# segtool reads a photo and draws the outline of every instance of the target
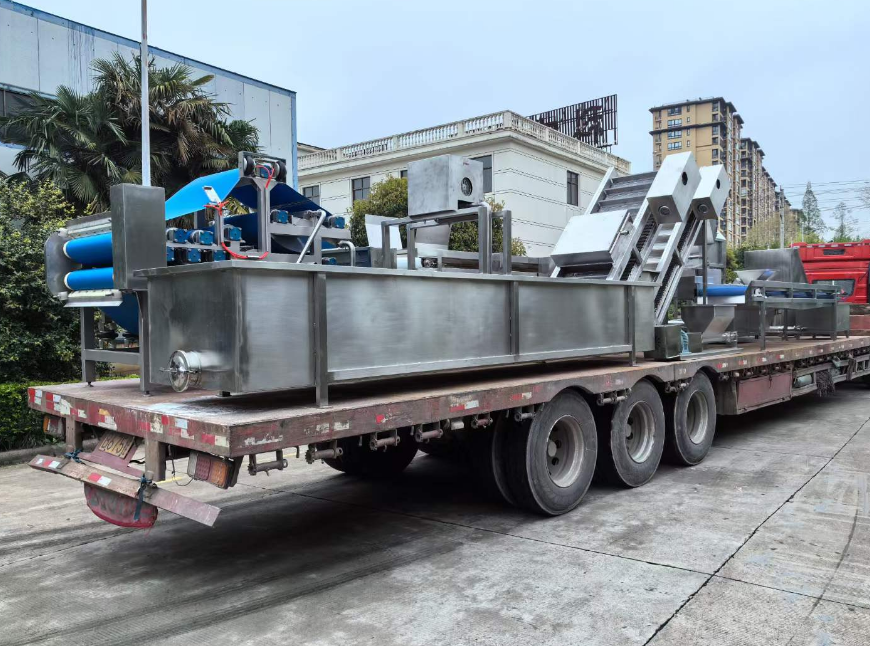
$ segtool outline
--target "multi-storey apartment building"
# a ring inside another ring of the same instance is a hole
[[[692,150],[700,166],[724,165],[732,183],[729,197],[720,219],[720,229],[731,247],[742,243],[753,226],[772,217],[778,218],[775,183],[763,164],[764,152],[756,141],[742,137],[743,120],[732,103],[726,101],[721,97],[710,97],[658,106],[650,109],[653,117],[653,167],[657,170],[666,155]]]
[[[730,245],[739,244],[740,236],[738,213],[735,203],[734,168],[737,159],[743,121],[733,104],[720,97],[715,97],[662,105],[649,109],[653,117],[653,169],[658,170],[664,157],[674,153],[692,151],[700,166],[724,165],[732,181],[732,189],[720,219],[720,228]]]

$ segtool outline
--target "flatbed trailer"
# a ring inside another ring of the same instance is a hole
[[[700,462],[712,442],[716,415],[736,415],[812,392],[826,393],[838,383],[870,376],[870,337],[768,340],[765,351],[758,342],[716,349],[669,362],[642,360],[632,366],[626,356],[618,355],[495,370],[478,370],[334,387],[328,407],[316,407],[308,391],[228,396],[200,391],[140,393],[138,379],[34,387],[29,389],[29,407],[46,414],[46,428],[65,438],[69,452],[63,459],[37,455],[29,465],[85,482],[87,503],[99,516],[118,525],[149,526],[159,507],[211,526],[220,510],[165,488],[167,458],[197,458],[188,475],[226,488],[233,485],[246,455],[250,474],[286,467],[283,451],[294,448],[310,462],[323,459],[338,469],[360,475],[379,475],[357,461],[403,454],[373,466],[396,471],[407,465],[419,445],[442,443],[455,434],[493,438],[484,443],[492,472],[487,476],[506,500],[545,514],[564,513],[580,502],[594,469],[608,471],[624,484],[637,487],[651,478],[664,451],[686,466]],[[549,470],[551,495],[535,490],[537,461]],[[86,429],[103,434],[99,447],[90,453],[80,452]],[[144,470],[130,463],[138,447],[144,447]],[[276,451],[276,460],[258,463],[257,457]],[[594,424],[591,435],[582,427]]]

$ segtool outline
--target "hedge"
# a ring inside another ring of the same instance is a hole
[[[43,419],[43,413],[28,408],[27,388],[31,386],[38,386],[42,382],[22,382],[20,383],[0,383],[0,451],[4,451],[31,447],[43,445],[51,442],[53,438],[45,434],[42,427]]]

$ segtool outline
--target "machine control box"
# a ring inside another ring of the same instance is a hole
[[[436,157],[410,162],[408,166],[408,216],[455,211],[484,201],[483,163],[456,155],[442,155]]]

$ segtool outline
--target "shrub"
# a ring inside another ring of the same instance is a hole
[[[73,215],[73,210],[56,187],[50,182],[0,181],[0,283],[0,383],[22,382],[30,380],[69,380],[79,375],[79,328],[77,310],[67,309],[49,293],[45,285],[44,244],[49,235]]]
[[[20,383],[0,383],[0,451],[5,451],[42,445],[50,442],[50,437],[44,434],[42,428],[43,414],[28,408],[27,388],[38,384],[31,382]]]

